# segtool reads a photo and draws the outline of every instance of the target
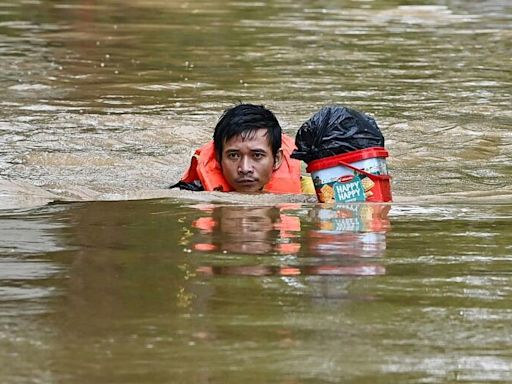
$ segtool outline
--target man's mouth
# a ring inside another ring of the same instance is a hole
[[[235,181],[239,184],[243,184],[241,185],[248,184],[252,184],[257,182],[257,180],[252,178],[241,178],[243,179],[238,179]]]

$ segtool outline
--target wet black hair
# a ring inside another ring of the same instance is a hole
[[[281,147],[281,139],[282,129],[277,119],[273,113],[262,105],[244,104],[239,104],[227,110],[226,109],[216,125],[213,138],[215,151],[218,160],[221,160],[224,142],[229,140],[235,136],[240,135],[244,138],[249,137],[259,129],[267,129],[267,136],[274,158]]]

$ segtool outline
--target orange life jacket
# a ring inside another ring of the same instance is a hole
[[[222,173],[220,165],[216,158],[213,140],[195,151],[189,167],[180,180],[187,183],[194,183],[194,181],[200,181],[205,191],[218,191],[229,192],[235,190],[226,180]],[[263,191],[274,193],[282,193],[301,194],[301,184],[300,180],[301,172],[300,160],[290,158],[290,154],[295,148],[295,144],[292,138],[283,134],[282,139],[283,160],[280,167],[272,173],[270,181],[264,186]]]

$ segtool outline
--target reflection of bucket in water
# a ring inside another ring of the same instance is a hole
[[[384,254],[386,247],[386,234],[391,228],[388,216],[391,206],[387,204],[358,204],[336,204],[329,208],[318,209],[313,219],[315,230],[311,231],[310,250],[315,254],[325,256],[338,255],[364,257],[379,257]]]
[[[364,149],[311,161],[307,168],[307,172],[311,173],[319,202],[341,202],[345,203],[352,202],[388,202],[392,200],[390,182],[385,159],[389,153],[382,147],[372,147]]]
[[[315,218],[318,226],[320,230],[332,232],[387,232],[390,227],[388,216],[391,206],[387,204],[336,204],[330,208],[318,209]]]

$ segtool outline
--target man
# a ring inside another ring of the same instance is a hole
[[[172,186],[195,191],[215,191],[251,193],[263,192],[280,193],[301,193],[300,175],[301,171],[300,161],[290,158],[291,153],[295,147],[293,139],[283,134],[280,125],[273,113],[265,107],[251,104],[240,104],[225,111],[219,120],[215,128],[213,141],[206,144],[196,151],[192,159],[190,166],[178,183]]]

